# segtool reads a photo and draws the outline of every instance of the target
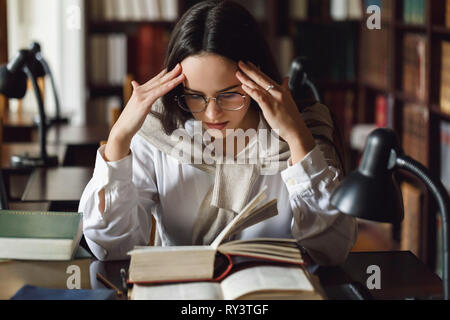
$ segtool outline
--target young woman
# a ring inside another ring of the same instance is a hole
[[[110,133],[107,144],[98,150],[94,173],[81,198],[79,210],[84,213],[84,235],[89,246],[99,260],[126,259],[128,251],[137,245],[146,245],[149,241],[153,215],[157,223],[156,245],[171,246],[197,244],[209,244],[243,206],[265,186],[268,199],[278,198],[278,215],[242,231],[237,238],[267,237],[294,238],[318,264],[338,264],[345,260],[356,239],[357,229],[355,219],[338,212],[330,206],[329,199],[341,176],[340,164],[332,142],[332,122],[326,106],[315,104],[300,112],[290,93],[287,79],[281,80],[268,46],[254,18],[242,6],[230,1],[203,1],[186,12],[174,28],[169,45],[165,63],[166,69],[144,84],[132,83],[134,90],[131,98]],[[231,134],[239,128],[243,131],[268,132],[276,128],[275,148],[261,146],[255,135],[249,137],[242,146],[222,147],[237,139]],[[187,161],[176,152],[181,135],[193,138],[197,132],[200,123],[200,134],[210,139],[189,139],[181,145],[184,150],[199,150],[203,162]],[[236,159],[242,155],[253,154],[258,151],[257,161],[243,164],[214,161],[220,153],[228,159]],[[209,141],[217,148],[218,152],[205,152]],[[275,169],[270,173],[262,173],[268,168]]]

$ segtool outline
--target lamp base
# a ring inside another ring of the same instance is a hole
[[[70,119],[63,117],[56,118],[58,117],[52,118],[48,118],[47,116],[46,121],[46,126],[49,127],[50,127],[55,124],[68,124]],[[39,115],[36,115],[33,120],[35,126],[39,126],[40,122],[40,118]]]
[[[39,156],[31,156],[27,154],[19,156],[19,155],[12,156],[10,160],[13,168],[25,168],[48,167],[54,167],[58,166],[59,162],[57,156],[47,156],[45,159]]]

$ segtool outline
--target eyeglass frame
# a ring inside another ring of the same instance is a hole
[[[222,92],[224,93],[220,93],[215,97],[207,97],[203,95],[197,94],[187,94],[177,95],[174,97],[176,102],[177,102],[178,107],[182,109],[184,111],[194,113],[199,113],[204,112],[207,108],[211,100],[215,100],[215,101],[217,105],[221,110],[230,111],[237,111],[242,109],[245,107],[245,103],[248,95],[244,95],[238,92]],[[217,102],[218,97],[222,94],[237,94],[241,96],[244,100],[243,105],[236,109],[230,109],[224,108],[218,103]],[[184,97],[186,96],[197,96],[201,97],[204,101],[205,102],[204,107],[202,110],[198,111],[187,110],[183,108],[180,104],[180,102],[179,98]]]

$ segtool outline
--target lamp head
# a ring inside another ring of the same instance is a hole
[[[403,220],[403,203],[401,193],[393,175],[397,155],[402,154],[396,135],[391,129],[377,129],[369,135],[366,145],[361,163],[358,169],[350,174],[336,189],[331,198],[331,204],[340,211],[358,218],[368,220],[380,222],[398,223]]]
[[[41,77],[45,77],[47,74],[43,65],[41,61],[42,59],[41,52],[41,48],[40,44],[36,42],[32,42],[29,47],[30,55],[29,68],[33,75],[37,78]]]
[[[29,50],[20,50],[16,56],[6,65],[0,66],[0,93],[4,95],[9,98],[21,99],[25,96],[27,88],[27,77],[23,69],[26,65],[28,60],[29,54]]]

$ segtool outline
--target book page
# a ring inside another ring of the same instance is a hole
[[[194,282],[192,283],[182,283],[158,285],[134,285],[131,294],[131,300],[223,300],[223,297],[219,283],[207,282]]]
[[[277,207],[277,199],[273,199],[261,207],[250,213],[242,217],[231,229],[227,235],[230,236],[247,228],[260,222],[268,219],[277,215],[278,214]]]
[[[233,227],[244,217],[254,210],[266,197],[266,192],[267,186],[264,186],[262,190],[250,201],[232,221],[228,224],[216,238],[211,245],[215,249],[217,249],[221,242],[230,235],[230,231],[232,231]]]
[[[285,266],[258,266],[238,271],[224,279],[221,284],[223,295],[225,300],[234,300],[250,293],[263,292],[268,293],[271,291],[275,294],[283,291],[292,293],[296,291],[299,295],[301,292],[314,293],[314,288],[302,268]]]

